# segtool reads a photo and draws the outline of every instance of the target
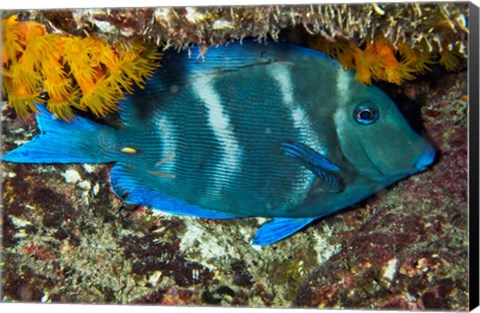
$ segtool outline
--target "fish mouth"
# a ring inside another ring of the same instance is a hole
[[[364,147],[361,141],[358,141],[359,146],[361,152],[365,155],[365,159],[368,160],[369,164],[371,165],[369,171],[358,170],[362,173],[367,176],[371,179],[377,181],[381,181],[387,179],[397,179],[424,171],[434,162],[436,154],[436,150],[428,143],[426,143],[422,154],[413,159],[413,160],[410,164],[410,169],[406,169],[398,171],[393,172],[389,174],[384,173],[380,167],[376,166],[374,159],[375,155],[372,155],[372,151],[370,151]]]
[[[436,153],[435,149],[430,145],[428,145],[426,149],[423,154],[422,154],[414,160],[413,165],[414,163],[414,169],[412,170],[412,174],[415,173],[421,172],[427,169],[427,167],[433,163],[435,159]]]

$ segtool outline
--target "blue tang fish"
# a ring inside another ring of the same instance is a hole
[[[139,89],[120,103],[120,114],[125,127],[116,129],[78,116],[70,123],[57,119],[41,105],[37,117],[40,134],[29,142],[3,156],[4,161],[26,163],[116,163],[111,172],[110,182],[116,195],[125,199],[126,203],[144,205],[169,213],[213,219],[225,219],[260,216],[273,218],[257,231],[253,244],[267,245],[287,237],[317,219],[350,206],[399,179],[423,170],[433,161],[435,152],[431,145],[411,128],[390,98],[378,88],[356,82],[353,73],[343,70],[339,64],[321,53],[306,48],[280,43],[261,44],[249,41],[210,48],[204,57],[191,58],[189,53],[168,52],[164,55],[161,66],[143,89]],[[190,52],[195,56],[201,51],[195,46]]]

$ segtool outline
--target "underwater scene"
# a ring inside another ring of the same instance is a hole
[[[140,304],[243,307],[429,310],[469,310],[468,220],[468,70],[469,2],[425,3],[389,3],[79,9],[2,11],[2,87],[1,118],[2,224],[1,302]]]

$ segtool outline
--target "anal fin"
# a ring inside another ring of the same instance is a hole
[[[257,232],[254,239],[252,244],[255,245],[263,246],[271,244],[281,240],[293,234],[307,225],[313,221],[318,217],[314,217],[310,218],[275,218],[263,225]]]
[[[120,198],[124,198],[126,203],[131,204],[144,205],[160,211],[172,214],[192,216],[211,219],[224,219],[239,218],[235,215],[216,211],[214,211],[191,204],[162,193],[146,185],[144,181],[138,176],[126,165],[122,163],[117,163],[113,168],[110,174],[110,182],[115,193]]]

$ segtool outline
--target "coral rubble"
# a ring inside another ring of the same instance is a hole
[[[129,9],[91,9],[64,11],[37,11],[34,15],[45,19],[52,28],[76,35],[82,31],[93,33],[101,33],[112,38],[140,36],[146,40],[151,40],[158,43],[165,42],[178,48],[192,44],[219,44],[227,40],[249,37],[265,38],[270,37],[276,39],[283,30],[301,25],[312,35],[322,35],[329,38],[342,38],[359,42],[372,41],[378,33],[384,33],[386,39],[395,45],[401,41],[407,42],[414,47],[423,48],[424,40],[430,49],[442,51],[442,42],[447,39],[449,43],[457,44],[461,52],[465,53],[466,44],[468,5],[467,1],[456,3],[405,3],[352,5],[348,4],[321,4],[286,6],[189,7],[176,7]]]

